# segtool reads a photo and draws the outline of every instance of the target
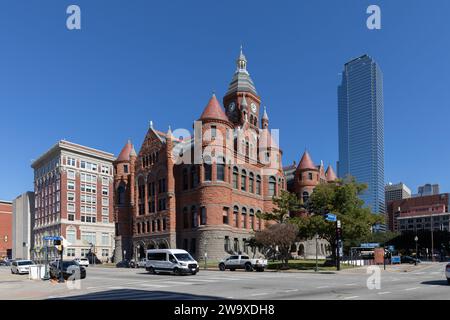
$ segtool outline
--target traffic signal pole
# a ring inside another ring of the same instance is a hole
[[[341,223],[338,219],[336,222],[336,265],[337,271],[340,271],[340,240]]]

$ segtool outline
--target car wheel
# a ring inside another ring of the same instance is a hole
[[[180,269],[176,267],[173,269],[173,273],[176,275],[180,275],[181,273]]]
[[[225,265],[226,264],[223,263],[219,264],[219,270],[221,271],[225,271],[226,269]]]
[[[155,271],[153,267],[149,267],[148,270],[149,273],[151,274],[155,274]]]
[[[447,281],[450,286],[450,278],[447,278]]]
[[[16,273],[11,269],[11,273],[14,274]]]
[[[251,263],[246,263],[245,266],[245,271],[249,272],[253,271],[253,267],[252,267]]]

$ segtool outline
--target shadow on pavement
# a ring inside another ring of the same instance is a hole
[[[449,286],[448,282],[446,281],[448,280],[435,280],[431,281],[425,281],[420,284],[429,285],[434,285]]]
[[[144,290],[124,289],[117,289],[113,290],[109,290],[100,292],[90,293],[85,294],[76,296],[62,297],[49,299],[50,300],[224,300],[224,298],[210,296],[196,295],[184,293],[164,291],[148,291]]]

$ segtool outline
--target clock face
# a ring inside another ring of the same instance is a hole
[[[257,109],[256,105],[253,103],[251,105],[251,109],[253,113],[256,113]]]
[[[235,110],[235,103],[233,102],[232,101],[229,105],[228,109],[231,113],[232,112]]]

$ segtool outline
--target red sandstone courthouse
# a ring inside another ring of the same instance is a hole
[[[126,258],[142,259],[149,248],[184,248],[199,259],[206,253],[209,259],[218,259],[231,252],[251,252],[245,242],[252,237],[255,230],[262,230],[267,223],[258,218],[258,213],[271,211],[273,207],[272,198],[288,187],[282,164],[282,154],[275,134],[269,130],[269,119],[265,108],[260,118],[261,99],[247,70],[247,61],[241,50],[237,63],[237,68],[227,92],[223,98],[224,111],[214,94],[194,125],[194,135],[180,130],[163,132],[156,130],[151,123],[138,154],[131,142],[127,143],[114,163],[115,169],[114,183],[115,193],[116,248],[115,253],[116,262]],[[316,184],[337,178],[331,168],[325,174],[322,166],[316,167],[306,153],[293,177],[288,178],[295,191],[302,199],[311,193]]]

